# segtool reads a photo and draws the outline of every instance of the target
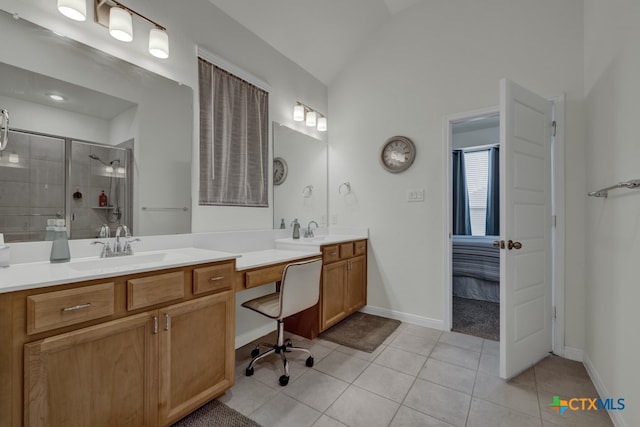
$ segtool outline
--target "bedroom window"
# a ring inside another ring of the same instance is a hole
[[[483,236],[486,234],[487,199],[488,175],[488,150],[476,151],[465,152],[465,159],[466,177],[469,200],[470,217],[471,223],[472,235]]]

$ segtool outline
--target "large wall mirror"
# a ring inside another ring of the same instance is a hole
[[[0,230],[8,241],[43,240],[47,218],[66,218],[73,238],[94,238],[102,223],[107,223],[112,230],[124,223],[138,236],[191,232],[191,173],[193,117],[193,92],[190,88],[38,26],[0,10],[0,39],[4,40],[0,62],[0,108],[9,110],[11,131],[6,149],[0,153]],[[103,203],[102,191],[109,201]],[[50,99],[52,95],[61,96],[56,100]]]
[[[303,134],[284,125],[274,122],[273,126],[274,190],[273,196],[274,202],[274,228],[281,228],[282,223],[288,230],[296,217],[301,225],[306,228],[310,221],[315,221],[321,226],[327,226],[327,164],[328,154],[326,142],[317,139],[308,135]]]

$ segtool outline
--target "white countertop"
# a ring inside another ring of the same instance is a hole
[[[275,240],[276,248],[286,250],[314,250],[319,251],[319,248],[323,245],[333,244],[357,240],[367,239],[369,237],[365,235],[345,234],[330,234],[326,235],[320,235],[310,238],[303,238],[297,239],[289,238],[277,239]]]
[[[313,256],[321,256],[321,252],[310,250],[292,250],[269,249],[243,253],[241,257],[236,260],[236,270],[241,271],[268,265],[297,260]]]
[[[0,268],[0,293],[37,288],[48,286],[117,276],[204,263],[220,261],[238,258],[241,254],[194,248],[180,248],[136,253],[135,255],[100,259],[96,257],[79,258],[73,259],[69,262],[53,264],[47,261],[11,265],[5,268]]]

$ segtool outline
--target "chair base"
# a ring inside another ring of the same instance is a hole
[[[282,319],[278,319],[278,333],[277,344],[274,345],[262,343],[257,345],[251,352],[252,359],[245,371],[246,376],[251,376],[254,372],[254,364],[266,357],[275,353],[280,354],[283,364],[284,374],[279,379],[280,386],[285,386],[288,384],[290,375],[289,366],[285,353],[295,351],[303,352],[309,355],[306,361],[306,366],[311,367],[313,366],[314,362],[313,354],[307,349],[299,347],[293,346],[290,339],[284,339],[284,322]],[[262,346],[270,349],[261,353],[260,354],[259,349]]]

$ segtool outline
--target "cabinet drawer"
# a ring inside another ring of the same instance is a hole
[[[218,265],[194,269],[193,274],[193,294],[196,295],[209,292],[231,289],[233,285],[235,270],[233,263],[226,263]]]
[[[169,273],[128,280],[127,283],[127,308],[129,311],[155,305],[161,303],[183,298],[184,296],[184,272],[180,271],[179,272]]]
[[[257,286],[280,281],[282,277],[284,270],[287,264],[280,264],[272,267],[262,268],[257,270],[251,271],[246,272],[245,277],[245,288],[251,288]]]
[[[342,244],[339,245],[339,249],[340,259],[344,259],[353,257],[354,255],[354,245],[351,241],[350,243],[346,243]]]
[[[366,241],[358,241],[356,242],[355,243],[355,255],[361,255],[365,254],[367,245]]]
[[[106,283],[79,288],[34,295],[27,297],[27,334],[34,334],[61,327],[75,324],[111,315],[114,313],[114,282]]]
[[[329,246],[324,246],[322,249],[323,257],[323,261],[324,263],[328,263],[336,261],[340,259],[340,257],[339,250],[337,245],[333,245]]]

